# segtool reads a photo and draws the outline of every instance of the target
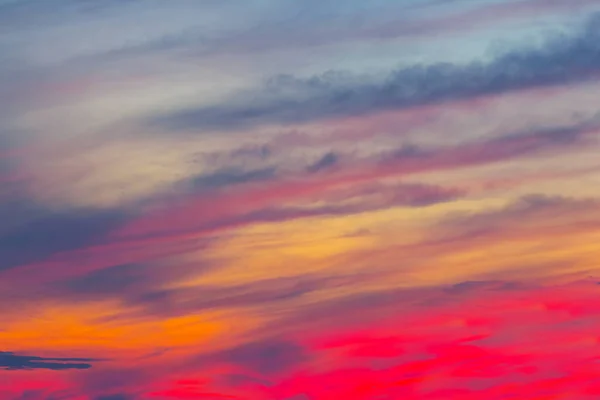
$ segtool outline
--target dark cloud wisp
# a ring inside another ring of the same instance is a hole
[[[547,39],[543,45],[506,52],[488,63],[476,62],[465,65],[442,63],[427,65],[420,64],[402,68],[391,73],[380,83],[364,82],[354,79],[340,79],[335,72],[308,79],[297,79],[293,77],[280,77],[271,81],[268,87],[258,92],[238,95],[231,102],[213,106],[184,110],[152,119],[151,123],[177,129],[192,131],[230,129],[273,123],[295,123],[346,115],[358,115],[386,109],[403,108],[505,92],[515,90],[579,82],[593,79],[600,69],[600,14],[594,14],[577,35],[555,35]]]
[[[192,183],[194,188],[201,191],[206,190],[217,189],[234,185],[265,181],[275,178],[277,170],[273,167],[265,167],[267,168],[256,169],[247,171],[235,168],[227,168],[221,169],[210,174],[202,175],[194,179]]]
[[[126,218],[124,214],[119,212],[104,212],[82,213],[78,212],[66,213],[54,213],[43,210],[33,219],[17,224],[9,230],[4,232],[0,231],[0,248],[2,252],[2,259],[0,259],[0,271],[6,269],[23,264],[44,259],[56,253],[76,249],[100,239],[107,233],[124,222]]]
[[[56,370],[79,369],[88,369],[92,367],[91,362],[99,361],[101,360],[90,358],[48,358],[33,356],[18,355],[12,352],[8,352],[0,351],[0,369],[9,370],[26,370],[39,369]]]

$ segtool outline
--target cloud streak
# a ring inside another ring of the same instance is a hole
[[[596,14],[590,18],[580,32],[571,36],[560,34],[550,38],[542,45],[508,52],[487,63],[477,62],[465,65],[442,64],[424,65],[415,65],[396,70],[380,83],[347,83],[337,75],[331,73],[305,80],[287,76],[278,77],[270,82],[267,91],[252,94],[250,98],[235,100],[225,104],[182,111],[152,119],[152,124],[162,125],[167,128],[198,132],[220,129],[237,129],[252,125],[297,123],[346,115],[356,115],[367,114],[378,110],[397,109],[525,89],[587,81],[597,77],[600,61],[600,16]]]
[[[597,337],[600,192],[597,180],[600,169],[600,21],[598,0],[405,0],[305,0],[136,2],[0,0],[0,88],[0,161],[0,343],[0,399],[41,400],[104,400],[189,398],[318,400],[394,398],[431,400],[524,398],[533,399],[555,394],[574,399],[599,398]],[[501,49],[495,42],[515,44]]]
[[[96,213],[75,212],[71,213],[61,213],[37,209],[24,211],[29,214],[24,221],[17,221],[18,225],[7,232],[0,231],[0,248],[6,249],[0,262],[0,271],[31,262],[42,260],[56,253],[76,249],[92,243],[125,221],[124,215],[118,212]],[[14,213],[16,207],[10,207]],[[28,249],[25,253],[24,248]]]
[[[18,355],[11,352],[4,352],[0,352],[0,368],[6,370],[31,370],[36,369],[57,370],[80,369],[88,369],[92,367],[91,362],[99,361],[101,360],[90,358],[52,358],[33,356]]]

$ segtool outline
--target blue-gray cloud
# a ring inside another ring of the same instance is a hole
[[[309,165],[306,170],[310,173],[315,173],[331,167],[338,163],[339,159],[338,155],[334,152],[329,152],[326,154],[313,164]]]
[[[64,301],[93,301],[110,298],[119,301],[129,302],[133,298],[148,296],[161,296],[157,293],[162,293],[158,288],[168,282],[181,280],[191,276],[196,276],[217,267],[212,263],[199,260],[192,265],[186,264],[179,264],[171,265],[167,268],[162,265],[146,264],[142,263],[115,265],[95,270],[84,274],[78,275],[48,284],[41,287],[33,285],[30,291],[22,290],[28,294],[28,298],[42,297],[60,299]],[[197,250],[203,245],[199,243]]]
[[[56,213],[38,208],[26,202],[22,204],[11,203],[0,204],[0,215],[6,213],[8,217],[5,221],[12,221],[11,215],[15,216],[12,224],[6,224],[0,231],[0,247],[2,255],[0,262],[0,270],[31,262],[42,260],[55,253],[76,249],[92,243],[125,221],[125,215],[120,212],[82,212],[75,211],[68,213]]]
[[[325,46],[338,43],[384,40],[388,39],[421,37],[448,31],[471,30],[476,26],[484,26],[527,15],[530,10],[537,7],[538,14],[556,13],[566,9],[572,11],[588,7],[593,10],[595,6],[584,1],[569,0],[546,2],[540,5],[538,0],[521,0],[506,4],[490,1],[452,0],[452,9],[448,8],[450,0],[412,1],[395,1],[385,0],[368,2],[350,1],[343,2],[326,0],[297,2],[293,1],[237,2],[233,1],[228,4],[223,0],[217,3],[221,7],[222,19],[230,18],[228,22],[232,28],[228,31],[203,29],[200,24],[189,25],[185,28],[137,44],[125,45],[94,56],[97,61],[125,58],[171,51],[184,54],[189,57],[210,57],[216,54],[253,56],[274,51]],[[206,2],[188,3],[180,10],[184,13],[199,13]],[[246,23],[232,22],[230,15],[245,12]]]
[[[246,170],[238,168],[223,168],[212,173],[199,176],[193,179],[192,185],[196,189],[200,191],[220,188],[233,185],[264,181],[274,179],[278,170],[274,167],[266,167],[258,169]]]
[[[143,265],[131,264],[113,266],[93,271],[81,276],[74,277],[67,280],[56,283],[57,296],[71,297],[81,299],[105,298],[110,296],[121,295],[128,292],[133,292],[149,286],[149,281],[151,281],[150,271]]]
[[[49,358],[34,356],[18,355],[12,352],[8,352],[0,351],[0,369],[9,370],[21,370],[42,369],[55,370],[78,369],[87,369],[92,367],[91,362],[99,361],[101,360],[90,358]]]
[[[442,63],[430,65],[415,65],[394,71],[378,83],[339,79],[339,75],[331,73],[307,79],[301,79],[285,76],[271,80],[268,87],[256,93],[241,94],[226,104],[184,110],[153,118],[149,122],[170,128],[194,131],[221,129],[237,129],[254,125],[274,123],[294,123],[344,115],[358,115],[380,110],[407,107],[506,92],[514,90],[580,82],[595,79],[600,68],[600,14],[594,14],[576,35],[557,34],[547,39],[543,45],[510,51],[499,56],[487,63],[475,62],[465,65]]]

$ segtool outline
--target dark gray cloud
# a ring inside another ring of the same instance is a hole
[[[343,79],[332,73],[307,79],[298,79],[291,77],[280,77],[270,82],[268,87],[259,92],[239,95],[225,104],[186,110],[152,119],[151,123],[177,129],[200,131],[204,129],[232,129],[270,123],[294,123],[343,115],[359,115],[378,110],[407,107],[506,92],[513,90],[580,82],[595,78],[600,68],[600,14],[594,14],[577,35],[557,34],[549,38],[541,46],[515,50],[500,55],[488,63],[476,62],[465,65],[442,63],[430,65],[415,65],[394,71],[385,79],[377,83]]]
[[[315,173],[331,167],[337,164],[339,160],[339,158],[337,154],[333,152],[329,152],[326,154],[316,162],[313,164],[308,166],[306,170],[310,173]]]
[[[80,248],[102,238],[105,234],[118,226],[125,221],[126,216],[119,211],[103,212],[93,212],[75,211],[68,213],[62,213],[39,209],[32,205],[11,203],[7,204],[0,204],[0,212],[21,216],[12,223],[0,230],[0,252],[3,256],[0,260],[0,270],[9,268],[30,262],[38,261],[59,252]]]
[[[55,370],[78,369],[87,369],[92,367],[92,362],[101,361],[101,360],[90,358],[49,358],[34,356],[17,355],[16,353],[0,351],[0,369],[9,370],[21,370],[42,369]]]
[[[131,264],[114,265],[72,277],[47,284],[42,287],[34,284],[30,290],[22,290],[28,300],[39,297],[59,299],[63,301],[91,301],[111,299],[128,303],[134,301],[150,302],[163,300],[167,303],[172,296],[169,291],[164,291],[157,289],[169,282],[181,280],[191,276],[196,277],[209,270],[217,267],[217,265],[199,260],[192,264],[176,264],[170,265],[137,263]]]
[[[449,147],[427,149],[409,145],[400,147],[380,156],[380,165],[384,168],[391,168],[399,174],[405,174],[474,166],[509,160],[528,155],[533,155],[544,151],[563,150],[571,146],[582,145],[600,125],[599,116],[595,116],[589,120],[572,126],[527,130],[489,139],[478,140]]]
[[[23,264],[42,260],[56,253],[80,248],[102,238],[107,233],[126,221],[128,217],[127,213],[119,210],[107,211],[92,211],[80,209],[76,209],[69,211],[56,211],[48,208],[33,200],[28,192],[25,181],[17,179],[9,179],[20,172],[10,156],[10,150],[14,148],[14,144],[9,133],[5,138],[0,129],[0,221],[0,271]],[[1,182],[4,174],[9,178],[8,182]],[[8,155],[3,157],[2,150],[9,151]]]
[[[95,298],[122,294],[138,290],[142,287],[147,286],[149,280],[148,273],[150,272],[144,265],[134,264],[127,264],[113,266],[93,271],[88,274],[57,283],[58,295],[71,296],[78,298]]]
[[[240,184],[264,181],[275,178],[277,170],[275,167],[267,167],[253,170],[244,170],[237,168],[227,168],[221,169],[213,173],[204,175],[194,178],[192,183],[193,187],[199,190],[204,190],[217,189],[222,187]]]

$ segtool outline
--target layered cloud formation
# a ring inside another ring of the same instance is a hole
[[[600,87],[600,2],[592,0],[416,1],[133,1],[0,1],[0,397],[7,400],[270,399],[462,399],[545,398],[592,399],[598,398],[598,270]]]

